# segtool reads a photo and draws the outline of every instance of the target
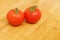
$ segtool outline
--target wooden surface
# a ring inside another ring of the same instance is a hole
[[[60,40],[60,0],[0,0],[0,40]],[[29,24],[24,21],[23,24],[17,27],[14,27],[8,24],[6,17],[7,13],[9,10],[17,7],[24,12],[24,11],[27,7],[34,6],[32,5],[37,5],[41,11],[42,15],[41,20],[40,20],[35,24]]]

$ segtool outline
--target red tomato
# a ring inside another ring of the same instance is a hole
[[[38,8],[35,6],[31,7],[30,7],[26,9],[24,13],[25,17],[25,19],[26,19],[28,23],[36,23],[41,17],[41,13],[39,9],[40,8]]]
[[[8,12],[7,17],[9,23],[15,26],[22,24],[23,20],[24,20],[24,16],[23,12],[16,8],[17,9],[13,9]]]

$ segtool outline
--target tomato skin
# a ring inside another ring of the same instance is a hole
[[[17,14],[16,13],[14,9],[13,9],[9,11],[7,15],[8,22],[12,25],[15,26],[22,24],[23,20],[24,20],[24,16],[23,12],[19,10]]]
[[[28,23],[36,23],[41,17],[41,13],[39,9],[37,8],[32,12],[30,12],[30,7],[26,9],[24,13],[25,18]]]

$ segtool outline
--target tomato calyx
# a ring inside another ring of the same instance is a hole
[[[34,10],[38,7],[36,6],[34,6],[30,8],[30,12],[36,11]]]
[[[18,10],[19,11],[17,7],[15,10],[16,14],[18,14]]]

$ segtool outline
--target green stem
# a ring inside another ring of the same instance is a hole
[[[16,14],[18,14],[18,8],[15,9]]]
[[[30,12],[33,12],[37,7],[38,6],[34,6],[30,8]]]

